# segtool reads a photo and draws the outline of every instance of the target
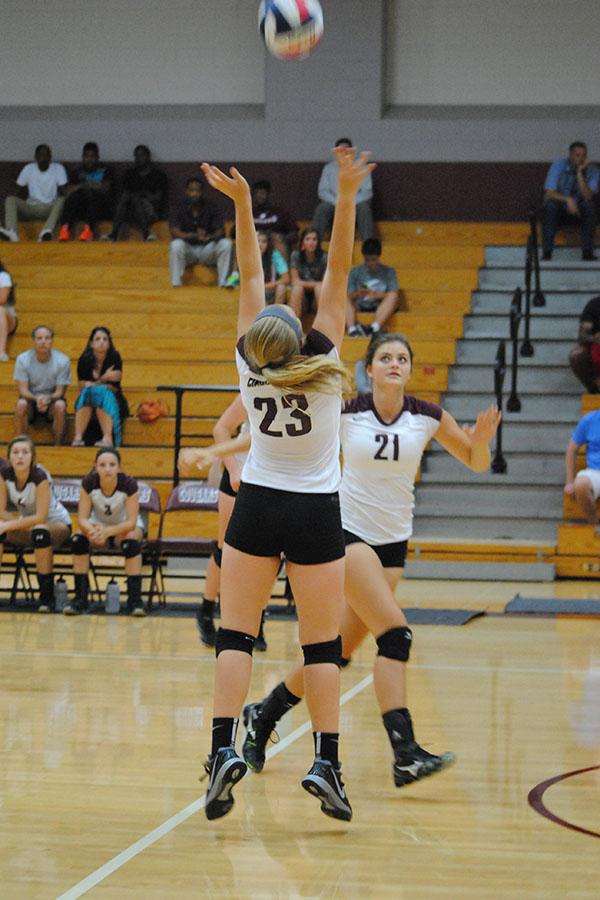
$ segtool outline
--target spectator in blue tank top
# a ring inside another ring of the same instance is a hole
[[[588,523],[598,526],[598,517],[595,503],[600,495],[600,410],[595,410],[585,415],[579,422],[574,431],[566,451],[566,481],[564,491],[569,496],[574,495]],[[586,468],[575,474],[577,453],[582,446],[586,446]]]

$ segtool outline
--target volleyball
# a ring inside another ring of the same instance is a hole
[[[323,15],[321,5],[317,0],[262,0],[259,9],[259,30],[269,51],[276,57],[282,59],[300,59],[308,56],[320,41],[323,31]]]

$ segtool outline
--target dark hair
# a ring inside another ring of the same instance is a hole
[[[134,148],[134,155],[139,150],[144,150],[150,158],[151,155],[150,151],[147,145],[139,144]]]
[[[321,237],[317,229],[311,226],[307,226],[302,231],[300,235],[298,245],[300,258],[303,264],[307,262],[305,250],[302,247],[303,240],[308,234],[315,233],[317,236],[317,245],[315,251],[315,258],[320,260],[323,254],[323,250],[321,246]]]
[[[267,191],[271,191],[271,183],[265,179],[255,181],[252,185],[252,190],[256,190],[261,189]]]
[[[389,333],[380,331],[373,335],[368,345],[364,361],[366,367],[372,364],[375,354],[380,347],[388,343],[395,342],[400,342],[407,348],[410,358],[411,365],[412,367],[414,357],[412,349],[408,340],[403,334],[397,333]]]
[[[118,363],[118,354],[114,346],[110,330],[105,326],[95,326],[92,330],[89,336],[86,346],[79,359],[79,365],[95,365],[95,358],[92,343],[94,336],[100,331],[104,332],[108,337],[109,346],[106,357],[103,364],[103,369],[105,370]]]
[[[116,448],[112,447],[101,447],[97,452],[94,459],[95,463],[104,453],[109,453],[115,456],[120,464],[121,462],[121,456],[119,452]]]
[[[569,146],[569,152],[572,152],[575,148],[580,147],[586,150],[587,152],[587,145],[585,142],[579,141],[573,141]]]
[[[367,239],[363,241],[361,249],[363,255],[375,255],[380,256],[382,251],[382,246],[381,241],[377,238],[371,238]]]
[[[99,148],[97,142],[88,142],[84,144],[82,152],[83,154],[89,151],[94,152],[96,156],[99,156]]]
[[[201,178],[200,177],[196,175],[191,175],[186,181],[186,189],[191,183],[196,183],[200,184],[201,188],[203,186],[203,182]]]
[[[38,325],[32,330],[31,335],[31,336],[34,340],[38,330],[42,329],[42,328],[50,332],[51,337],[53,338],[54,336],[54,332],[52,328],[46,325],[42,324],[39,325]]]
[[[43,143],[36,146],[34,156],[37,156],[38,152],[43,149],[47,150],[50,155],[51,155],[51,149],[49,145],[44,143]]]
[[[352,147],[353,143],[351,139],[347,137],[343,137],[338,139],[337,139],[334,146],[337,148],[337,147],[343,145],[341,144],[346,144],[350,147]]]
[[[261,254],[261,258],[264,276],[267,283],[271,281],[272,268],[273,244],[271,233],[260,228],[257,232],[257,236],[264,235],[267,239],[267,246],[265,252]]]
[[[7,447],[7,458],[9,458],[12,447],[17,443],[25,442],[30,447],[32,459],[31,462],[31,469],[36,463],[36,451],[35,444],[29,436],[25,434],[21,434],[14,437],[9,443]]]

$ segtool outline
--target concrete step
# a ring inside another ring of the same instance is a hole
[[[454,540],[468,539],[511,540],[531,540],[555,543],[557,538],[557,525],[559,520],[542,520],[535,518],[517,518],[501,516],[485,518],[470,516],[461,517],[449,516],[429,516],[422,513],[417,505],[415,518],[414,537],[423,540],[445,538],[451,535]]]
[[[564,451],[556,453],[550,453],[537,456],[526,453],[506,453],[505,457],[507,461],[509,480],[530,478],[533,484],[537,478],[543,477],[549,479],[546,483],[563,484],[565,471]],[[421,474],[421,481],[431,481],[455,478],[462,481],[464,475],[467,480],[473,477],[478,477],[445,451],[429,451],[425,456]],[[492,479],[504,479],[503,475],[492,475]]]
[[[462,484],[458,485],[431,485],[419,483],[416,489],[416,507],[423,516],[452,516],[457,519],[464,517],[471,518],[475,515],[479,518],[535,518],[557,521],[562,519],[563,509],[562,491],[553,486],[539,485],[529,488],[523,486]]]
[[[485,250],[485,261],[487,267],[517,267],[525,264],[526,246],[487,246]],[[539,251],[540,265],[541,269],[564,268],[580,268],[598,266],[598,263],[586,262],[581,259],[582,252],[580,247],[556,247],[553,252],[553,257],[551,261],[545,261],[541,259],[542,255],[541,247]]]
[[[567,316],[578,315],[589,300],[596,296],[598,292],[588,291],[575,292],[575,291],[560,292],[544,290],[546,305],[542,307],[531,307],[532,317],[562,315]],[[479,315],[508,315],[514,289],[500,291],[486,290],[472,292],[472,306],[473,312]]]
[[[449,580],[474,581],[531,582],[551,582],[555,580],[556,572],[554,564],[544,563],[487,562],[431,561],[409,560],[406,564],[403,575],[405,579]]]
[[[519,370],[531,367],[540,367],[564,365],[574,344],[574,339],[561,340],[555,339],[536,339],[533,357],[518,356],[519,364]],[[493,365],[498,345],[498,339],[492,338],[468,338],[457,342],[457,354],[456,361],[458,366],[465,365]],[[512,360],[511,345],[507,338],[507,361],[509,366]]]
[[[560,394],[581,396],[582,386],[570,369],[564,366],[561,367],[542,367],[531,365],[518,370],[517,381],[519,392],[539,396],[550,394]],[[493,366],[489,364],[484,366],[470,365],[462,365],[451,368],[448,374],[448,392],[470,392],[479,393],[488,384],[493,385]]]
[[[545,269],[541,275],[541,286],[543,291],[600,290],[600,263],[589,263],[581,268],[573,268]],[[524,287],[524,268],[516,268],[481,268],[479,271],[478,288],[488,290],[509,289],[513,290],[518,286]]]
[[[576,311],[573,316],[537,316],[530,322],[530,336],[533,343],[541,339],[559,339],[571,336],[574,343],[577,334],[580,311]],[[469,315],[464,318],[463,338],[486,338],[509,339],[509,318],[508,313],[504,316],[478,315]],[[520,331],[521,339],[524,332],[524,325],[522,321]]]
[[[569,423],[555,422],[539,422],[533,423],[525,421],[519,421],[515,413],[513,418],[508,422],[503,430],[503,450],[507,453],[511,452],[532,453],[539,455],[547,453],[552,453],[561,448],[565,450],[574,428],[574,422]]]
[[[518,389],[518,396],[521,402],[521,410],[517,412],[509,412],[506,408],[510,386],[509,381],[505,385],[503,417],[506,426],[505,433],[516,424],[524,424],[531,428],[537,424],[554,423],[563,423],[572,429],[581,416],[581,405],[580,396],[527,394]],[[495,403],[495,399],[491,393],[465,392],[463,393],[447,393],[442,400],[442,407],[461,423],[473,422],[477,413],[487,408],[490,404]]]

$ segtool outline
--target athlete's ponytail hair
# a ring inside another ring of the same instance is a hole
[[[271,315],[260,316],[249,329],[244,338],[244,349],[246,358],[251,369],[264,377],[269,384],[282,390],[300,388],[304,391],[318,391],[326,393],[342,394],[349,384],[347,372],[343,364],[338,360],[322,355],[307,357],[300,355],[298,338],[291,320],[287,322],[288,315]]]

